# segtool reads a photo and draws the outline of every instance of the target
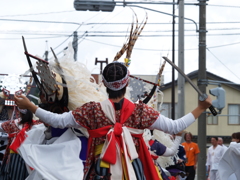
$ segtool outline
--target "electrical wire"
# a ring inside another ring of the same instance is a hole
[[[46,15],[60,13],[72,12],[76,12],[77,11],[70,10],[68,11],[62,11],[54,12],[40,13],[26,14],[22,14],[8,15],[0,15],[0,17],[13,17],[18,16],[16,17],[22,16],[26,16],[41,15]]]
[[[78,44],[82,42],[83,41],[79,41],[81,39],[82,39],[86,36],[88,31],[85,31],[80,38],[78,38],[79,43],[78,41]],[[98,15],[99,15],[100,11],[99,13],[87,20],[88,21]],[[122,9],[119,13],[113,16],[114,17],[120,14],[123,10]],[[63,50],[57,53],[58,55],[63,52]],[[94,26],[93,26],[88,29],[90,29],[94,28]],[[101,24],[103,23],[97,23],[97,25]],[[107,16],[106,14],[105,18],[103,18],[104,20]],[[82,24],[83,24],[83,23],[82,22]],[[65,49],[65,48],[64,47],[64,49]]]
[[[74,32],[69,36],[69,38],[68,38],[61,43],[61,44],[54,48],[55,49],[59,47],[65,42],[71,37],[73,36]],[[102,12],[100,12],[98,13],[87,20],[88,22],[90,20],[96,16],[97,16]],[[56,54],[57,55],[58,55],[64,51],[64,49],[68,48],[66,46],[65,48]],[[83,23],[74,31],[76,31],[85,23]],[[85,33],[83,33],[82,38],[84,36],[86,32],[85,30]]]
[[[85,38],[83,39],[89,41],[100,44],[102,44],[114,47],[122,47],[120,46],[106,43],[93,40],[92,40]],[[149,51],[169,51],[169,49],[167,50],[151,49],[141,48],[134,48],[134,50]],[[209,47],[207,48],[216,48],[220,47],[229,46],[233,45],[240,44],[240,42],[236,42],[238,43],[234,43],[222,45]],[[198,50],[198,48],[193,48],[189,49],[185,49],[185,51],[196,50]],[[174,50],[177,51],[179,50]]]
[[[59,36],[55,36],[41,37],[31,37],[33,38],[29,37],[26,39],[46,39],[55,38],[59,38],[63,37],[63,35]],[[22,38],[17,37],[19,38],[0,38],[2,40],[18,40]],[[70,35],[64,35],[64,38],[65,37]]]
[[[74,33],[75,32],[71,33],[71,35],[61,43],[56,47],[52,50],[54,50],[58,48],[59,47],[71,37],[72,37]],[[86,21],[88,21],[98,15],[100,14],[98,12],[97,14],[93,16]],[[81,27],[83,23],[79,25],[79,27],[74,31],[76,31]],[[64,50],[66,48],[65,46]],[[62,51],[61,50],[61,52],[62,52]],[[58,54],[59,54],[59,53],[58,52]]]
[[[123,34],[120,34],[121,32],[98,32],[98,34],[94,34],[97,32],[88,32],[87,30],[88,37],[127,37]],[[28,35],[41,36],[45,35],[43,36],[49,35],[47,36],[62,37],[69,37],[61,43],[61,44],[56,47],[57,48],[61,45],[67,40],[74,35],[73,34],[72,32],[69,36],[69,34],[57,34],[51,33],[53,34],[47,33],[37,33],[39,34],[33,33],[21,33],[23,36],[23,34]],[[210,33],[212,34],[207,34],[207,38],[209,36],[236,36],[240,35],[240,33],[223,33],[219,34],[215,33]],[[167,37],[172,36],[171,34],[143,34],[138,37]],[[183,36],[198,36],[198,34],[186,34]],[[0,33],[1,34],[15,34],[19,35],[19,33],[13,33],[7,32],[5,33]],[[85,34],[86,30],[85,32],[81,32],[84,34]],[[40,37],[36,37],[37,40]],[[178,34],[174,34],[177,36],[178,36]],[[108,33],[107,35],[104,33]],[[6,39],[8,38],[4,38],[2,39]],[[154,32],[157,33],[158,31]],[[9,38],[12,39],[14,38]],[[123,31],[122,33],[124,33]],[[117,34],[115,33],[119,33]]]
[[[58,48],[59,47],[64,43],[71,37],[73,36],[74,32],[72,34],[68,36],[68,38],[67,38],[61,43],[56,47],[52,50],[54,50]],[[75,30],[76,31],[80,28],[82,24]]]
[[[240,42],[235,42],[237,43],[232,43],[223,45],[213,46],[207,48],[216,48],[228,46],[239,44],[240,44]]]
[[[23,22],[27,22],[42,23],[52,23],[67,24],[71,24],[80,25],[78,24],[82,25],[80,23],[72,22],[68,22],[54,21],[44,21],[34,20],[30,20],[16,19],[6,19],[0,18],[0,21],[10,21]]]
[[[80,23],[74,22],[70,22],[54,21],[46,21],[32,20],[16,19],[8,19],[0,18],[0,21],[11,21],[22,22],[26,22],[43,23],[55,23],[70,24],[81,25]],[[100,25],[98,24],[105,25],[131,25],[131,23],[86,23],[82,25]],[[233,21],[229,22],[206,22],[206,24],[239,24],[240,22],[240,21]],[[160,25],[158,24],[164,25],[168,25],[172,24],[171,22],[155,23],[150,23],[149,21],[148,25]],[[191,24],[192,26],[192,23],[188,22],[183,23],[186,24]],[[174,24],[178,24],[178,22],[177,22]]]
[[[39,31],[35,31],[17,30],[13,30],[7,31],[3,30],[1,31],[0,29],[0,34],[27,34],[42,35],[42,34],[46,35],[46,33],[66,33],[69,35],[69,33],[72,33],[72,31]],[[211,31],[220,31],[224,30],[225,31],[240,30],[240,28],[233,27],[231,28],[209,28],[206,30]],[[89,31],[88,29],[88,33],[121,33],[126,33],[126,31],[119,31],[121,30],[115,31]],[[143,33],[161,32],[171,32],[172,34],[172,30],[146,30]],[[195,32],[197,30],[193,29],[184,29],[184,31],[191,31]],[[78,33],[83,33],[86,31],[78,31]],[[177,28],[175,31],[176,32],[178,32]],[[50,35],[52,35],[51,34],[47,34]],[[56,35],[56,34],[52,34],[54,35]],[[83,24],[82,25],[83,27]],[[60,34],[57,34],[58,35]]]
[[[230,71],[228,72],[230,72],[240,80],[240,78],[227,67],[220,59],[209,50],[209,48],[206,48],[213,56],[214,57],[227,69]]]
[[[28,37],[28,39],[35,39],[52,38],[67,37],[65,40],[56,47],[55,46],[54,50],[56,49],[66,42],[69,38],[73,36],[73,33],[69,34],[51,34],[43,33],[45,34],[27,33],[22,33],[20,34],[36,35],[40,36],[44,35],[44,37]],[[115,37],[113,38],[122,37],[127,37],[123,34],[110,34],[106,35],[102,34],[90,34],[91,32],[86,31],[82,34],[90,37],[105,37],[110,38]],[[169,34],[145,34],[138,36],[140,37],[150,38],[153,37],[170,37],[173,35]],[[240,33],[236,33],[216,34],[212,33],[214,34],[207,34],[207,37],[212,36],[236,36],[240,35]],[[186,34],[183,36],[188,37],[194,36],[196,37],[199,35],[197,34]],[[0,38],[2,40],[12,40],[19,39],[19,37],[17,38]],[[7,33],[0,33],[3,34],[17,34],[15,33],[5,32]],[[45,37],[45,35],[50,35],[47,37]],[[115,33],[117,32],[113,32],[111,33]],[[101,33],[106,33],[104,32],[103,32]],[[177,33],[176,36],[178,36]],[[110,33],[109,31],[108,33]],[[217,45],[216,47],[218,47]]]
[[[240,6],[236,6],[224,5],[218,5],[208,4],[208,6],[222,7],[233,8],[240,8]]]

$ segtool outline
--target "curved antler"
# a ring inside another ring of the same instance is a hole
[[[130,64],[130,60],[132,52],[132,50],[138,38],[145,26],[148,18],[147,13],[146,14],[145,22],[142,22],[140,26],[138,24],[138,19],[136,13],[132,10],[136,18],[136,26],[134,29],[134,17],[132,23],[130,33],[126,43],[124,43],[122,48],[121,49],[116,55],[113,61],[117,61],[126,51],[125,64],[128,67]]]
[[[126,59],[130,59],[131,58],[132,50],[138,38],[145,26],[147,22],[148,18],[147,14],[146,12],[145,22],[142,22],[140,26],[138,26],[138,20],[136,15],[135,13],[136,19],[136,27],[134,31],[130,36],[127,49]]]
[[[155,83],[151,91],[147,97],[143,100],[143,103],[147,104],[150,100],[154,94],[156,90],[157,87],[161,85],[160,84],[162,73],[164,69],[166,62],[167,61],[164,61],[160,69],[159,68],[159,72],[157,76],[158,76],[157,81],[156,85]]]

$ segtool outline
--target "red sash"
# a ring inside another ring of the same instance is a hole
[[[116,123],[115,125],[110,125],[100,128],[92,130],[88,130],[89,134],[89,137],[88,150],[90,149],[93,139],[94,138],[106,136],[106,135],[110,129],[114,126],[114,131],[108,134],[106,138],[110,139],[110,135],[112,138],[112,140],[107,149],[104,157],[103,158],[104,161],[109,163],[111,164],[115,164],[116,162],[116,153],[115,146],[116,142],[118,143],[121,148],[121,139],[119,138],[119,134],[121,134],[122,130],[122,124],[129,118],[133,111],[135,107],[133,103],[126,99],[124,99],[123,105],[121,110],[120,123]],[[142,163],[145,176],[147,180],[159,180],[159,177],[150,154],[144,141],[141,134],[135,135],[137,134],[132,134],[133,137],[135,137],[139,138],[140,147],[139,150],[139,157]]]
[[[9,147],[12,150],[16,153],[18,153],[17,150],[19,148],[26,138],[27,137],[26,130],[30,128],[30,126],[31,125],[27,124],[17,133],[15,133],[9,134],[9,136],[10,138],[15,137],[13,141]]]
[[[111,133],[114,133],[113,137],[112,134],[109,134],[107,138],[110,138],[111,135],[114,139],[111,142],[107,151],[109,151],[110,152],[105,154],[107,155],[103,157],[103,160],[111,164],[115,164],[116,160],[116,154],[115,147],[116,139],[120,145],[121,144],[119,140],[116,136],[118,136],[122,131],[122,124],[129,118],[133,111],[135,107],[135,106],[133,103],[126,99],[124,99],[121,111],[120,119],[120,123],[116,123],[115,125],[110,125],[100,128],[92,130],[88,130],[89,134],[88,147],[88,153],[92,142],[92,138],[94,138],[106,136],[106,135],[110,129],[114,126],[114,131]],[[110,102],[113,104],[113,103],[111,100]]]

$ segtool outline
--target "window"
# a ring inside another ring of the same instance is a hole
[[[158,103],[158,111],[163,115],[169,118],[171,118],[172,114],[170,113],[172,112],[171,109],[172,111],[171,104],[172,103],[163,103],[161,107],[160,108],[160,103]],[[179,118],[178,115],[177,103],[175,103],[175,119]]]
[[[229,114],[228,119],[228,124],[240,124],[240,104],[229,104],[228,107],[228,116]]]
[[[210,125],[217,125],[218,123],[218,116],[217,116],[209,115],[211,116],[207,116],[207,124]]]

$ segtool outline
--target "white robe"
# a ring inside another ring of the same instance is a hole
[[[219,173],[220,177],[220,180],[235,180],[240,179],[240,143],[238,143],[232,142],[229,147],[220,161],[218,168]]]
[[[213,148],[213,146],[209,147],[208,150],[207,157],[207,161],[206,165],[209,166],[210,166],[210,174],[209,176],[211,180],[219,180],[218,166],[221,159],[224,153],[225,152],[223,147],[219,145],[218,144],[216,148]]]
[[[79,155],[81,148],[81,142],[77,136],[73,133],[71,129],[69,129],[55,141],[51,144],[47,145],[41,143],[45,137],[43,131],[44,133],[45,128],[43,124],[39,124],[37,128],[34,128],[27,132],[28,137],[26,139],[19,149],[19,153],[30,167],[34,168],[27,180],[40,180],[44,179],[55,180],[64,180],[83,179],[83,162],[79,159]]]
[[[207,161],[206,165],[209,166],[210,166],[210,170],[218,170],[218,165],[224,153],[224,148],[222,146],[218,145],[217,146],[214,150],[213,146],[209,147],[208,150],[207,157]]]

